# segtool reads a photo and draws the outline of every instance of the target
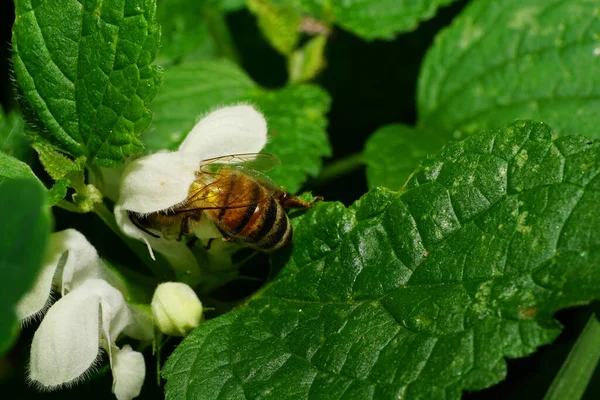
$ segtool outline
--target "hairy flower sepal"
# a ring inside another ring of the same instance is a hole
[[[149,234],[133,223],[129,217],[130,212],[144,215],[171,209],[185,201],[188,197],[190,187],[195,180],[203,160],[234,154],[259,153],[267,142],[267,124],[262,114],[249,105],[237,105],[218,109],[210,113],[200,120],[190,132],[177,151],[157,153],[135,160],[125,168],[120,189],[120,197],[115,207],[115,216],[117,223],[126,235],[145,242],[152,256],[152,248],[164,255],[178,273],[193,276],[199,274],[199,266],[190,249],[183,243],[165,237],[162,232],[157,232],[158,238]]]
[[[176,282],[167,282],[159,285],[155,291],[151,304],[154,318],[156,324],[163,333],[172,336],[185,336],[200,324],[202,318],[203,308],[201,302],[192,288],[184,283]]]

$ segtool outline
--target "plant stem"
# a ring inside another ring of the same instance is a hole
[[[94,207],[93,212],[116,234],[120,237],[123,241],[154,274],[158,278],[162,280],[166,279],[172,275],[170,267],[159,259],[155,260],[152,259],[148,251],[143,244],[126,236],[117,225],[114,215],[108,209],[104,203],[97,203]]]
[[[573,400],[580,399],[583,395],[600,359],[600,323],[593,313],[579,336],[545,396],[543,400],[555,400],[568,399]]]
[[[310,183],[316,186],[320,186],[343,175],[350,173],[362,167],[364,164],[362,157],[362,153],[356,153],[335,161],[324,167],[319,176],[318,176]]]
[[[70,212],[78,213],[81,214],[82,212],[75,204],[67,200],[63,199],[62,199],[55,205]]]

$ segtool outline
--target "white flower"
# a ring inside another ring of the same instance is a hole
[[[198,326],[201,321],[203,309],[200,301],[193,289],[189,286],[183,283],[177,282],[166,282],[159,285],[155,291],[151,303],[153,316],[156,323],[160,330],[167,335],[176,336],[185,336],[192,330]]]
[[[139,394],[146,373],[142,355],[127,348],[120,349],[114,344],[121,333],[138,340],[150,340],[153,336],[151,317],[145,312],[128,304],[123,295],[120,280],[104,264],[91,244],[78,231],[66,230],[52,235],[43,270],[32,291],[22,299],[17,308],[22,319],[32,318],[46,307],[54,280],[54,287],[62,293],[62,297],[50,307],[34,335],[31,348],[29,379],[41,388],[49,390],[73,384],[84,378],[97,364],[100,354],[100,348],[104,348],[108,354],[114,377],[114,392],[119,400],[131,399]]]
[[[41,271],[33,287],[17,304],[16,312],[22,322],[27,322],[43,313],[49,306],[52,300],[51,295],[52,287],[63,296],[73,290],[87,279],[92,278],[103,279],[121,290],[125,290],[121,281],[100,259],[95,249],[80,232],[72,229],[53,233],[50,237]]]
[[[175,152],[157,153],[136,160],[129,164],[124,172],[120,190],[120,197],[115,207],[115,216],[118,224],[126,235],[144,241],[153,257],[152,249],[162,253],[177,271],[193,271],[198,269],[198,265],[190,249],[183,243],[162,238],[155,238],[143,231],[133,224],[128,216],[129,211],[141,214],[147,214],[172,208],[187,199],[190,186],[195,180],[201,164],[206,159],[235,154],[259,153],[267,142],[267,124],[262,114],[249,105],[238,105],[220,108],[208,114],[198,122]],[[218,234],[214,228],[213,233]]]

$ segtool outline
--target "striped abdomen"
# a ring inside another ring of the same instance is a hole
[[[214,221],[224,235],[239,240],[263,251],[274,251],[284,246],[290,242],[292,237],[292,229],[284,208],[276,197],[272,194],[256,180],[240,174],[230,174],[229,190],[223,194],[222,202],[223,206],[219,209],[209,209],[205,211],[209,218]],[[239,207],[228,207],[229,204],[244,202],[250,205]]]

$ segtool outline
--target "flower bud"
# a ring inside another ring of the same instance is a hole
[[[165,334],[173,336],[185,336],[201,322],[203,308],[200,301],[196,294],[191,287],[183,283],[177,282],[167,282],[159,285],[155,291],[151,304],[154,318],[157,325],[161,331]]]

